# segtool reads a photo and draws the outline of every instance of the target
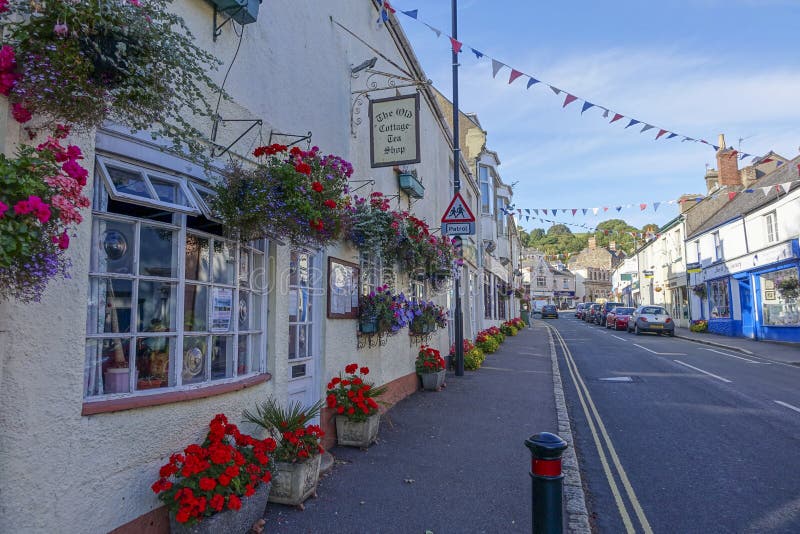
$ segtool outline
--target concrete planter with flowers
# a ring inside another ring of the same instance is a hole
[[[416,372],[420,377],[422,382],[423,388],[428,391],[439,391],[444,383],[446,374],[445,368],[447,363],[441,356],[439,351],[426,345],[422,345],[419,350],[415,364]]]
[[[275,465],[269,502],[293,506],[304,509],[303,502],[312,496],[316,497],[321,461],[321,456],[324,451],[320,444],[324,433],[318,425],[310,424],[306,425],[307,421],[318,416],[322,405],[321,401],[305,408],[299,401],[284,407],[278,404],[276,400],[270,397],[263,403],[256,406],[255,411],[245,411],[244,416],[248,421],[263,428],[278,440],[274,453]]]
[[[376,440],[379,428],[380,414],[376,398],[386,392],[386,386],[376,387],[363,379],[369,374],[369,368],[353,363],[345,367],[345,375],[340,374],[332,378],[327,387],[327,403],[328,407],[335,410],[335,420],[338,445],[366,448]]]

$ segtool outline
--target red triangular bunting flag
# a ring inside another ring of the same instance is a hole
[[[566,107],[568,105],[574,101],[577,100],[577,97],[570,94],[567,94],[563,103],[562,108]]]
[[[728,196],[729,201],[732,201],[735,197],[738,194],[735,192],[730,192],[729,191]]]
[[[661,129],[660,129],[655,139],[657,140],[662,136],[667,133],[667,130]]]
[[[606,212],[607,212],[609,208],[607,207],[603,207],[603,211]]]
[[[639,205],[641,211],[644,211],[646,209],[647,205],[646,203],[643,203]]]
[[[388,0],[384,0],[383,4],[387,10],[388,9],[392,14],[396,13],[396,10],[389,4]]]
[[[574,215],[575,217],[575,215],[577,211],[577,209],[571,209],[573,217]]]
[[[460,52],[462,47],[463,43],[462,43],[451,37],[450,38],[453,52],[457,54],[458,53]]]
[[[517,78],[521,76],[523,73],[512,68],[508,83],[510,84],[514,82]]]
[[[612,123],[624,117],[624,116],[616,112],[613,118],[610,122],[611,123]]]

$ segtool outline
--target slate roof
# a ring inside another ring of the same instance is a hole
[[[773,202],[777,199],[779,194],[774,187],[766,196],[760,188],[798,180],[799,176],[798,165],[800,165],[800,157],[796,157],[771,173],[764,176],[748,187],[755,191],[751,193],[739,193],[732,201],[728,202],[686,238],[690,239],[711,229],[719,226],[729,221],[734,220]],[[793,183],[789,190],[795,191],[800,187],[800,183]],[[735,189],[721,190],[719,194],[726,195]],[[787,194],[782,191],[780,195]]]

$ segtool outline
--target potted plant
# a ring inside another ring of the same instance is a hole
[[[147,130],[155,126],[154,135],[166,136],[181,153],[184,146],[198,156],[204,149],[203,134],[189,122],[191,115],[213,117],[214,109],[208,96],[225,95],[208,74],[221,64],[213,55],[197,45],[182,18],[175,14],[167,1],[111,0],[49,0],[43,3],[24,0],[6,0],[0,22],[4,27],[7,46],[15,52],[16,64],[12,77],[6,77],[0,84],[0,92],[8,96],[19,122],[28,122],[34,114],[40,126],[51,126],[57,122],[73,124],[85,131],[97,127],[107,119],[125,124],[135,130]]]
[[[436,322],[439,315],[439,308],[432,302],[412,300],[408,303],[408,308],[413,315],[409,325],[409,334],[414,335],[426,335],[434,331],[436,327]]]
[[[366,295],[361,295],[359,299],[359,311],[358,315],[359,323],[359,331],[363,334],[385,333],[390,331],[394,315],[392,308],[392,295],[387,286],[380,286]]]
[[[316,146],[305,152],[297,147],[289,148],[283,145],[274,144],[256,148],[252,154],[261,160],[254,168],[234,163],[227,168],[222,181],[215,186],[216,195],[211,202],[211,207],[228,229],[244,241],[271,236],[281,236],[296,245],[322,247],[339,239],[345,226],[348,198],[344,196],[347,189],[347,178],[353,174],[352,165],[341,158],[331,155],[322,156]]]
[[[693,293],[701,299],[705,299],[707,292],[706,285],[707,284],[703,283],[702,284],[698,284],[692,287],[692,289]]]
[[[693,332],[702,333],[707,331],[708,327],[708,322],[705,320],[693,320],[690,325],[690,330]]]
[[[445,361],[441,356],[439,351],[426,345],[422,345],[419,350],[415,363],[416,372],[421,377],[423,388],[429,391],[439,391],[445,380]]]
[[[38,302],[50,279],[67,276],[70,263],[65,254],[70,244],[70,234],[73,228],[83,220],[80,210],[89,206],[89,200],[82,194],[89,172],[78,162],[84,158],[79,147],[72,145],[62,146],[62,140],[70,133],[68,128],[59,126],[47,141],[35,147],[21,144],[14,159],[0,153],[0,300],[13,298],[23,302]]]
[[[172,533],[212,534],[220,532],[247,532],[253,524],[263,516],[269,493],[269,486],[272,476],[272,461],[270,456],[277,446],[273,438],[259,440],[243,433],[222,414],[218,414],[211,421],[208,434],[201,445],[193,444],[186,447],[182,453],[172,455],[168,463],[161,467],[158,480],[151,487],[170,513],[170,525]]]
[[[369,372],[369,368],[365,366],[359,368],[358,364],[353,363],[345,367],[345,375],[340,374],[332,378],[327,387],[327,406],[335,410],[335,419],[337,434],[337,441],[339,445],[352,446],[366,448],[376,439],[379,427],[380,415],[378,403],[375,399],[386,392],[386,386],[376,387],[363,379]]]
[[[481,349],[484,354],[488,354],[493,353],[499,348],[499,344],[493,336],[486,331],[482,331],[477,335],[475,342],[475,346]]]
[[[797,277],[788,277],[790,278],[785,278],[777,282],[776,287],[783,298],[789,300],[798,298],[800,295],[800,283]]]
[[[256,406],[254,413],[246,410],[243,414],[246,420],[265,429],[278,442],[273,454],[275,467],[269,501],[298,507],[302,510],[304,501],[310,496],[316,496],[321,458],[323,451],[319,441],[325,435],[319,425],[306,423],[318,415],[322,406],[322,400],[306,408],[299,402],[294,402],[284,408],[272,397]]]
[[[351,242],[361,251],[381,258],[384,265],[391,265],[396,261],[401,239],[401,222],[404,215],[390,210],[389,200],[380,192],[372,192],[369,199],[353,196],[353,203],[347,206],[349,217],[346,233],[347,239]]]

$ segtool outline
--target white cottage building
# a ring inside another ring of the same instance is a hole
[[[323,153],[338,154],[355,166],[351,189],[364,196],[380,190],[435,228],[453,193],[450,177],[457,167],[472,211],[480,213],[478,188],[464,159],[453,160],[450,129],[404,34],[391,15],[388,22],[377,26],[377,3],[339,0],[317,4],[279,0],[262,4],[258,20],[244,26],[229,22],[213,35],[213,3],[199,0],[177,0],[172,6],[186,21],[198,44],[224,62],[212,75],[233,98],[221,101],[218,123],[190,119],[207,134],[206,145],[215,155],[210,166],[170,152],[147,132],[135,133],[112,123],[88,135],[70,139],[81,147],[93,177],[87,189],[92,202],[70,245],[71,279],[51,282],[40,303],[25,305],[12,301],[0,302],[0,478],[3,482],[0,532],[167,532],[166,513],[150,489],[168,455],[202,439],[212,416],[221,412],[238,422],[241,412],[270,395],[310,403],[322,397],[326,382],[352,361],[369,366],[375,383],[390,385],[387,401],[395,401],[418,387],[413,364],[417,349],[405,331],[388,338],[384,346],[358,346],[356,319],[337,318],[328,301],[331,260],[362,268],[360,284],[367,288],[388,282],[397,290],[451,306],[452,294],[414,280],[343,243],[322,250],[294,247],[277,239],[246,243],[233,241],[207,210],[206,201],[217,172],[230,158],[247,163],[254,147],[272,142],[318,145]],[[411,165],[425,188],[421,199],[400,188],[393,166],[371,167],[369,102],[398,95],[418,95],[419,163]],[[2,99],[5,129],[0,148],[9,156],[25,138]],[[480,275],[476,242],[460,276],[470,282]],[[426,341],[446,354],[450,343],[448,330],[439,330]],[[477,305],[475,285],[463,284],[465,301]],[[157,184],[177,195],[168,198],[152,193]],[[324,412],[322,419],[330,442],[335,434]],[[378,71],[411,80],[394,84]],[[110,371],[110,358],[126,363]]]

